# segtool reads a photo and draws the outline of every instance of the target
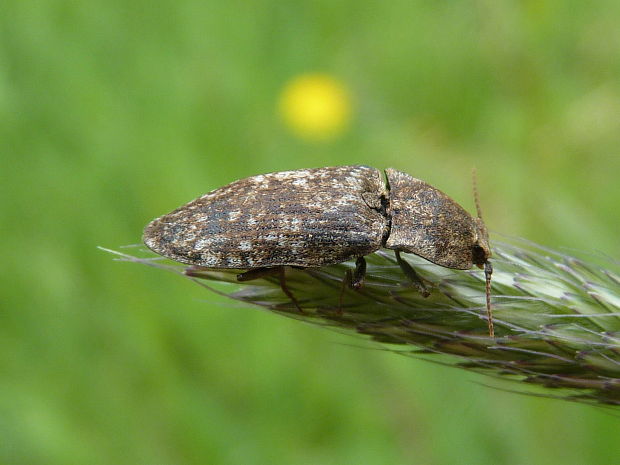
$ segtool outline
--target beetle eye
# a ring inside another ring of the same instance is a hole
[[[480,246],[476,244],[476,245],[473,246],[472,251],[472,259],[473,263],[477,265],[481,265],[485,263],[487,260],[487,255],[484,249]]]

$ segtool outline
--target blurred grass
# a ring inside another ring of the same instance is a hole
[[[618,258],[620,141],[620,3],[615,1],[437,2],[315,2],[27,1],[7,0],[0,16],[0,218],[3,265],[0,269],[0,462],[14,464],[121,463],[355,463],[598,464],[619,460],[618,419],[589,407],[516,396],[478,386],[479,378],[394,355],[345,346],[357,342],[246,308],[235,308],[187,283],[158,272],[115,263],[94,247],[136,243],[149,220],[206,191],[243,176],[283,169],[351,163],[396,167],[434,184],[471,209],[470,168],[477,166],[483,206],[490,229],[554,246],[602,251]],[[331,143],[311,144],[290,135],[275,111],[280,90],[292,77],[308,71],[330,73],[348,85],[357,109],[349,131]]]

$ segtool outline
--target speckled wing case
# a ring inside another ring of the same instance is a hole
[[[248,269],[283,265],[313,267],[337,263],[374,252],[380,248],[384,237],[388,232],[388,221],[380,209],[381,199],[387,195],[382,173],[374,168],[363,166],[342,166],[279,172],[254,176],[233,182],[209,193],[151,222],[145,230],[144,238],[147,246],[156,252],[180,262],[216,268]]]

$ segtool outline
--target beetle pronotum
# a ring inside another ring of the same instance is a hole
[[[348,276],[349,285],[356,288],[362,284],[366,265],[363,257],[384,247],[395,251],[397,261],[405,274],[425,294],[426,288],[411,266],[401,257],[400,252],[412,253],[443,267],[466,270],[475,265],[485,270],[487,319],[489,334],[494,336],[490,297],[490,286],[492,271],[487,231],[477,202],[478,216],[474,218],[457,203],[438,189],[405,173],[389,168],[385,170],[385,179],[378,169],[358,165],[276,172],[242,179],[210,192],[149,223],[144,232],[144,243],[156,253],[183,263],[218,269],[243,269],[250,270],[237,276],[240,281],[250,280],[271,272],[279,272],[281,287],[299,309],[299,305],[285,284],[284,267],[319,267],[356,259],[356,270]]]

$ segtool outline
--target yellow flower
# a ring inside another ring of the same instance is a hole
[[[351,103],[349,95],[343,83],[328,75],[322,74],[304,74],[292,79],[284,88],[280,97],[279,110],[282,117],[289,128],[300,137],[311,140],[326,140],[334,137],[341,133],[348,125],[351,115]]]

